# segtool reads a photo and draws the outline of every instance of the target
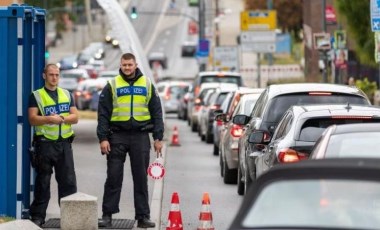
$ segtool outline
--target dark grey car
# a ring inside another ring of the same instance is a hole
[[[293,106],[286,111],[275,130],[270,142],[262,153],[257,156],[255,164],[256,166],[256,178],[272,167],[277,164],[297,162],[298,161],[308,159],[314,144],[328,126],[333,125],[339,125],[357,123],[380,123],[380,108],[369,106],[364,106],[354,105],[315,105]],[[264,144],[260,138],[265,134],[258,130],[250,134],[249,141],[254,144]]]
[[[256,158],[266,146],[262,144],[256,145],[248,143],[248,136],[255,130],[265,130],[272,136],[278,122],[286,110],[293,105],[318,104],[347,104],[370,105],[370,102],[366,95],[358,88],[344,85],[340,85],[319,83],[298,83],[294,84],[281,84],[268,86],[256,103],[250,116],[238,115],[233,118],[233,123],[244,126],[242,135],[239,141],[238,147],[239,151],[238,184],[238,193],[242,195],[250,184],[252,180],[256,180],[256,169],[255,162]],[[265,137],[269,140],[270,136]]]

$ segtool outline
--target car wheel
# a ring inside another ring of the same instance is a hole
[[[213,134],[207,131],[206,132],[206,137],[205,135],[206,143],[212,143],[213,141]]]
[[[227,184],[236,184],[237,180],[237,169],[229,169],[227,164],[225,160],[223,163],[224,173],[224,183]]]
[[[218,146],[214,144],[213,153],[213,155],[216,155],[214,156],[219,155],[219,150]]]
[[[245,188],[244,186],[244,182],[242,180],[242,175],[240,166],[238,166],[238,171],[237,175],[238,173],[237,180],[237,193],[240,195],[244,195]]]
[[[197,126],[192,120],[191,123],[191,130],[194,132],[198,131],[197,130]]]

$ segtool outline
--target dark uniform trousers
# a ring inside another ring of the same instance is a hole
[[[134,189],[134,196],[135,218],[136,220],[146,218],[150,219],[150,210],[148,202],[148,198],[147,169],[149,165],[150,153],[150,141],[148,132],[120,132],[116,133],[113,133],[110,138],[111,151],[107,156],[107,178],[104,187],[104,192],[102,209],[103,213],[110,214],[119,213],[119,205],[122,187],[124,167],[124,165],[126,158],[126,154],[129,153]]]
[[[31,205],[30,212],[32,219],[45,219],[46,215],[46,212],[50,198],[50,185],[51,177],[54,167],[55,176],[58,186],[58,201],[60,205],[60,199],[77,192],[76,176],[75,173],[73,155],[72,146],[69,141],[65,140],[66,141],[37,141],[36,149],[40,157],[39,166],[35,168],[37,173],[35,181],[34,200]]]

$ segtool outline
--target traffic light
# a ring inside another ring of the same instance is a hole
[[[138,17],[137,8],[134,6],[132,6],[131,9],[130,17],[133,19],[136,19]]]
[[[49,59],[50,55],[48,48],[46,48],[45,51],[45,59]]]

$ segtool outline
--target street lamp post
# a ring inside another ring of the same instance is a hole
[[[199,8],[198,6],[199,12],[198,10],[199,16],[199,41],[203,39],[205,39],[205,3],[204,1],[206,0],[199,0]],[[199,65],[199,71],[205,71],[206,69],[206,64],[201,62]]]
[[[322,53],[322,58],[324,65],[324,67],[322,71],[323,75],[323,83],[327,83],[328,79],[327,74],[327,69],[328,65],[327,60],[327,50],[323,50]],[[325,15],[326,7],[326,0],[322,0],[322,29],[323,33],[326,33],[326,13]]]

